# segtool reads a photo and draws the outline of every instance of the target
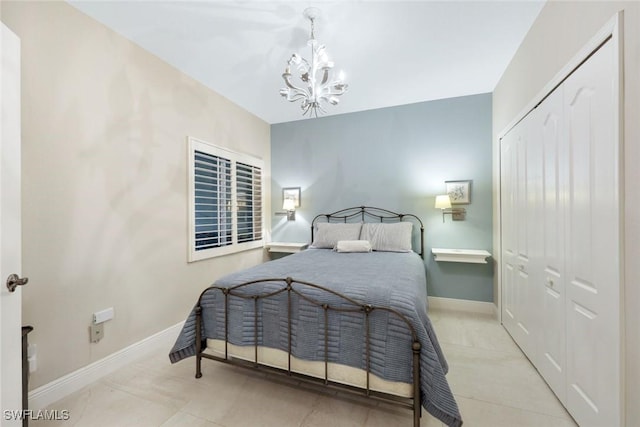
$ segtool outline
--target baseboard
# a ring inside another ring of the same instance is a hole
[[[489,314],[497,318],[497,308],[495,304],[491,302],[458,299],[428,296],[428,301],[429,307],[435,309],[441,309],[461,311],[484,314]]]
[[[44,409],[53,403],[86,386],[96,381],[110,373],[153,352],[166,348],[168,352],[185,322],[181,322],[131,345],[104,358],[88,365],[29,392],[29,408],[36,411]]]

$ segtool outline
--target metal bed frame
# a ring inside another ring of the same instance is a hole
[[[325,287],[287,277],[288,278],[271,278],[256,280],[230,287],[210,286],[200,294],[195,310],[196,318],[196,378],[202,377],[201,360],[205,358],[249,369],[257,369],[306,383],[323,385],[328,388],[359,395],[412,409],[413,413],[413,427],[419,427],[421,414],[420,383],[420,354],[421,346],[416,333],[409,320],[404,315],[392,308],[364,304]],[[407,398],[370,389],[370,378],[371,372],[370,355],[369,317],[375,311],[385,311],[396,316],[404,322],[411,337],[411,350],[413,354],[412,379],[412,396]],[[328,344],[329,340],[328,319],[329,311],[357,313],[362,313],[365,328],[366,388],[361,388],[340,383],[329,380]],[[311,377],[291,370],[291,363],[293,342],[292,331],[292,315],[291,311],[293,298],[299,298],[322,309],[324,313],[324,378]],[[259,328],[258,313],[259,301],[276,297],[286,292],[288,311],[287,315],[288,355],[287,370],[261,364],[258,360],[258,332]],[[229,300],[231,296],[254,301],[254,358],[251,362],[229,356]],[[201,302],[207,292],[222,292],[225,304],[224,313],[224,358],[204,352],[202,330],[203,318]],[[320,219],[324,219],[328,222],[354,222],[374,218],[382,222],[395,222],[410,218],[420,225],[420,256],[424,258],[424,228],[420,218],[411,214],[398,214],[384,209],[361,206],[316,216],[312,222],[312,242],[315,223]],[[312,298],[300,291],[305,288],[313,288],[339,297],[344,302],[338,306],[332,306]],[[264,282],[281,283],[278,289],[263,293],[246,292],[248,286]]]

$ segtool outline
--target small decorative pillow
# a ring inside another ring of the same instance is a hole
[[[334,250],[338,252],[372,252],[372,247],[369,241],[365,240],[341,240],[337,242]]]
[[[412,230],[413,224],[409,222],[400,222],[396,223],[367,223],[363,224],[360,236],[360,239],[370,241],[373,251],[408,252],[412,252]]]
[[[358,240],[362,224],[360,223],[321,223],[316,223],[316,232],[311,248],[328,248],[333,249],[339,240]]]

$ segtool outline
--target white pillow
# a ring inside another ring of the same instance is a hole
[[[362,224],[360,223],[329,223],[321,222],[316,224],[316,232],[311,248],[329,248],[333,249],[339,240],[358,240]]]
[[[337,242],[334,250],[338,252],[372,252],[372,247],[369,241],[365,240],[341,240]]]
[[[399,222],[395,223],[364,223],[360,235],[360,239],[370,241],[373,251],[408,252],[412,252],[412,230],[413,224],[409,222]]]

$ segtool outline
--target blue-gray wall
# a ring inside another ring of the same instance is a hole
[[[302,206],[297,210],[295,223],[272,211],[272,241],[310,241],[310,222],[316,214],[327,213],[347,207],[364,205],[379,207],[402,213],[413,213],[421,218],[425,226],[425,254],[429,295],[443,297],[493,302],[493,270],[491,264],[435,263],[431,255],[431,247],[482,249],[492,251],[492,116],[491,94],[476,95],[271,125],[272,205],[274,212],[282,208],[282,187],[302,187]],[[466,220],[453,222],[449,214],[443,224],[441,212],[434,208],[435,195],[445,194],[445,180],[472,180],[471,204],[464,206],[467,210]]]

